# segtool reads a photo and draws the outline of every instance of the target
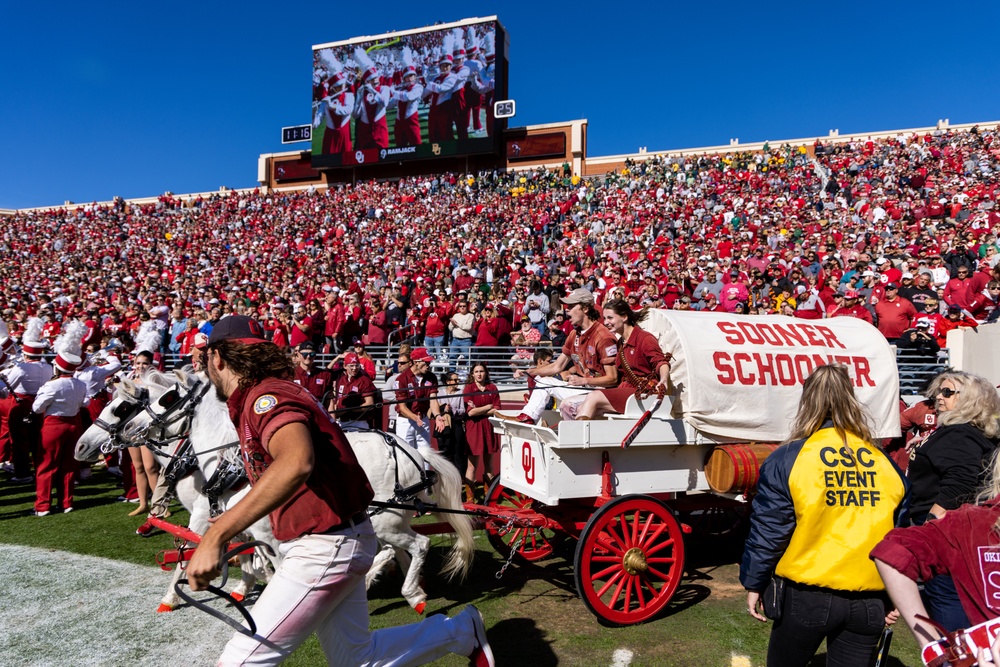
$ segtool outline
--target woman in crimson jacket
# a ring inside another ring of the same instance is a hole
[[[974,499],[982,480],[982,476],[997,446],[996,438],[1000,435],[1000,398],[991,383],[984,378],[963,372],[946,372],[934,379],[928,393],[935,400],[938,428],[911,452],[907,476],[912,485],[910,517],[912,525],[918,526],[930,521],[943,518],[947,513]],[[969,621],[951,580],[946,572],[936,572],[934,576],[924,579],[923,600],[933,619],[949,630],[968,627]]]

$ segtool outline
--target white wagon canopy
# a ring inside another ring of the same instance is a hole
[[[846,365],[859,399],[868,409],[876,437],[897,437],[900,433],[899,408],[899,381],[893,350],[882,334],[868,323],[849,317],[815,320],[797,319],[774,315],[742,316],[724,313],[696,313],[653,309],[641,326],[657,336],[663,351],[673,354],[670,376],[673,392],[672,417],[681,418],[703,434],[719,439],[766,441],[785,441],[799,404],[803,382],[818,365],[837,363]]]

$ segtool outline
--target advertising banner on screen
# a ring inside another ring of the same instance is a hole
[[[496,16],[485,19],[469,19],[445,25],[313,46],[313,120],[312,165],[317,169],[497,152],[505,121],[493,118],[493,100],[507,97],[507,37]]]
[[[870,414],[877,437],[895,437],[900,434],[898,373],[892,348],[877,329],[859,319],[844,317],[819,320],[808,320],[777,316],[741,316],[723,313],[695,313],[653,309],[641,326],[657,336],[662,348],[673,355],[670,377],[675,393],[674,413],[707,435],[741,440],[780,441],[786,439],[798,408],[803,382],[818,365],[839,364],[845,366],[854,386],[855,394]]]

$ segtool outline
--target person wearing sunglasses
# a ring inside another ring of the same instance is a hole
[[[324,405],[323,399],[334,386],[333,374],[328,370],[316,366],[315,362],[316,354],[313,342],[307,341],[298,345],[293,355],[293,360],[295,364],[294,381],[305,389]]]
[[[964,372],[950,371],[935,377],[927,392],[934,401],[939,426],[927,439],[912,450],[908,473],[911,489],[910,521],[915,526],[944,517],[949,511],[973,500],[1000,437],[1000,423],[997,416],[1000,411],[1000,400],[993,385],[984,378]],[[950,631],[969,626],[969,621],[958,599],[954,584],[949,575],[931,577],[924,582],[923,601],[932,619]]]

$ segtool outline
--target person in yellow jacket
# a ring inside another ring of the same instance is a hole
[[[774,620],[768,650],[768,667],[793,667],[807,664],[826,638],[828,667],[867,665],[872,661],[884,624],[893,621],[882,581],[867,554],[903,517],[908,488],[903,474],[874,441],[864,407],[855,397],[847,369],[839,364],[818,367],[804,382],[801,401],[788,442],[773,452],[762,466],[740,573],[741,584],[747,589],[748,612],[759,621],[767,621],[761,610]]]

